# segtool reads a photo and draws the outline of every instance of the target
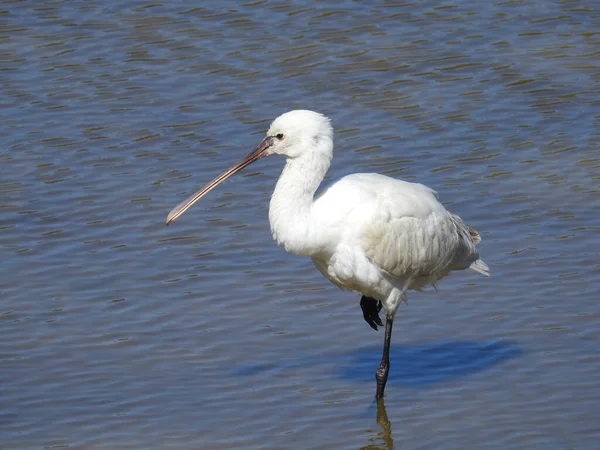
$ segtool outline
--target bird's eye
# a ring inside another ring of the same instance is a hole
[[[284,136],[282,133],[280,133],[275,136],[278,140],[283,140]]]

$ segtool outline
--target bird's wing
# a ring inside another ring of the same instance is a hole
[[[453,268],[465,268],[478,258],[468,227],[457,217],[448,212],[438,200],[435,192],[424,185],[397,180],[377,174],[355,174],[342,179],[323,194],[323,207],[338,212],[331,217],[343,217],[345,222],[353,225],[342,228],[352,234],[347,237],[347,241],[354,241],[374,264],[392,276],[401,279],[420,277],[434,277],[438,273],[442,276]]]

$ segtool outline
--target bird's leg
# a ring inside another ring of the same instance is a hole
[[[376,396],[377,399],[383,398],[385,388],[387,381],[390,363],[389,358],[389,354],[391,339],[393,322],[394,314],[386,313],[386,321],[384,343],[383,353],[381,362],[376,372],[377,391]]]
[[[360,301],[360,305],[362,310],[364,319],[374,330],[378,331],[377,325],[384,326],[378,314],[382,307],[381,302],[375,299],[366,296],[362,296]]]

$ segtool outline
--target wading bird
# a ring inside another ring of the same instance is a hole
[[[384,346],[381,363],[376,372],[377,398],[383,397],[389,370],[389,353],[393,321],[397,308],[406,298],[407,290],[418,290],[439,280],[451,271],[470,268],[484,275],[489,275],[488,266],[480,259],[474,245],[480,241],[480,235],[455,215],[446,210],[438,200],[436,192],[421,184],[411,183],[372,173],[352,174],[339,180],[319,194],[315,194],[329,167],[333,154],[333,130],[328,118],[318,113],[305,110],[295,110],[283,114],[273,122],[261,143],[242,160],[172,210],[167,217],[167,224],[176,219],[202,197],[226,179],[264,156],[279,154],[288,158],[270,201],[269,218],[273,238],[289,252],[302,256],[309,256],[319,271],[337,287],[363,295],[360,302],[364,319],[374,330],[383,325],[378,312],[383,308],[386,314]]]

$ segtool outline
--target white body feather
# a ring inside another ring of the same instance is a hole
[[[453,270],[469,268],[489,276],[489,268],[479,257],[474,245],[480,240],[479,235],[457,216],[448,212],[438,200],[435,192],[424,185],[397,180],[378,174],[353,174],[343,178],[315,197],[315,193],[329,166],[333,151],[332,132],[328,122],[314,125],[313,129],[321,131],[303,142],[312,149],[289,157],[271,199],[269,216],[274,239],[292,253],[311,257],[315,265],[324,276],[339,287],[381,300],[385,310],[393,314],[409,289],[420,289],[437,281]]]

